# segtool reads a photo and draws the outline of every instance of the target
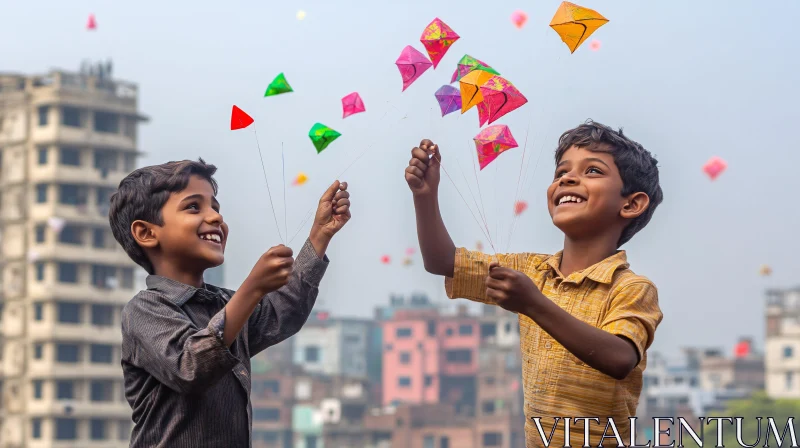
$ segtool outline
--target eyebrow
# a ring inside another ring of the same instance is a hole
[[[186,197],[181,200],[181,204],[182,203],[192,200],[203,200],[204,198],[205,197],[201,194],[197,193]],[[216,198],[212,196],[212,203],[213,205],[217,205],[217,207],[220,207],[220,204]]]
[[[602,160],[598,158],[592,157],[591,158],[587,158],[583,160],[590,161],[592,161],[600,163],[610,169],[610,167]],[[568,160],[562,160],[561,162],[557,164],[556,168],[557,168],[564,164],[568,162]]]

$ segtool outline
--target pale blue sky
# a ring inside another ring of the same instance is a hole
[[[525,134],[530,133],[526,158],[542,155],[536,170],[532,166],[521,196],[531,207],[517,222],[510,248],[514,251],[554,252],[561,247],[562,236],[550,223],[543,196],[553,172],[552,153],[559,133],[589,118],[624,129],[659,158],[665,199],[650,225],[626,246],[633,269],[657,283],[664,318],[653,348],[671,353],[682,345],[712,345],[731,349],[737,335],[751,335],[763,343],[763,289],[797,285],[800,266],[796,233],[800,218],[795,196],[800,189],[797,120],[798,37],[782,20],[800,14],[800,2],[779,0],[768,3],[675,0],[654,2],[598,0],[583,2],[611,20],[594,35],[603,45],[596,53],[585,45],[572,55],[548,25],[559,1],[350,1],[216,2],[49,1],[4,3],[0,31],[0,70],[38,74],[54,67],[77,69],[82,59],[113,57],[115,77],[139,83],[142,112],[153,119],[140,130],[144,165],[200,156],[219,167],[220,201],[232,230],[225,265],[234,288],[246,275],[261,252],[280,242],[267,197],[252,128],[232,133],[228,128],[232,103],[254,116],[281,227],[284,234],[281,143],[285,149],[287,183],[301,169],[311,178],[305,186],[287,189],[289,234],[293,233],[326,186],[359,155],[368,151],[344,176],[351,186],[354,219],[329,248],[332,261],[321,289],[322,304],[340,314],[371,316],[372,306],[385,303],[390,293],[426,292],[444,299],[442,281],[425,273],[418,259],[410,269],[398,264],[407,246],[417,246],[412,203],[402,175],[412,147],[427,136],[441,144],[445,166],[472,203],[460,166],[475,192],[471,139],[478,131],[476,111],[440,118],[433,92],[449,80],[455,64],[465,52],[486,61],[510,80],[530,99],[528,104],[499,121],[510,126],[521,147],[504,154],[479,175],[483,202],[498,249],[506,249]],[[429,70],[403,94],[394,61],[406,44],[422,50],[419,37],[424,27],[437,15],[462,35],[435,71]],[[443,215],[457,244],[473,247],[482,234],[449,179],[442,179]],[[317,120],[344,134],[319,156],[306,135]],[[368,112],[341,120],[341,97],[353,91],[361,92]],[[263,99],[267,85],[282,70],[296,93]],[[730,168],[712,183],[700,169],[715,154],[727,160]],[[509,17],[516,8],[526,10],[531,19],[522,31],[512,27]],[[91,34],[84,29],[89,12],[96,14],[98,30]],[[775,269],[772,278],[760,278],[757,268],[765,262]],[[396,258],[392,267],[379,264],[384,252]],[[291,244],[298,251],[309,226]],[[308,12],[305,21],[294,18],[298,9]]]

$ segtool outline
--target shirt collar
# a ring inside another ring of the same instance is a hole
[[[617,269],[625,269],[629,267],[627,260],[626,252],[621,250],[601,261],[581,271],[573,273],[570,280],[580,284],[586,277],[599,283],[610,284]],[[563,251],[559,251],[553,255],[549,256],[537,266],[537,270],[553,270],[557,275],[562,276],[559,269]]]
[[[146,278],[147,289],[159,292],[166,298],[178,306],[181,306],[193,297],[201,301],[205,301],[213,299],[216,295],[216,290],[206,285],[202,288],[197,288],[177,281],[172,279],[157,275],[148,275]]]

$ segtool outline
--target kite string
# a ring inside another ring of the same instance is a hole
[[[283,237],[281,233],[273,203],[271,196],[271,192],[269,186],[265,166],[264,164],[262,152],[260,148],[260,144],[257,136],[257,132],[255,124],[254,124],[253,128],[259,154],[261,160],[262,170],[264,175],[266,186],[267,186],[270,204],[275,222],[281,241],[284,241]]]
[[[286,190],[285,167],[284,144],[282,141],[281,145],[282,165],[282,181],[283,185],[284,207],[284,221],[285,233],[288,238],[288,231],[287,216],[288,212],[287,209],[288,207],[286,199]]]

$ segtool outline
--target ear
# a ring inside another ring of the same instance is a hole
[[[158,246],[158,240],[156,234],[156,230],[159,226],[153,224],[142,220],[136,220],[131,225],[131,230],[133,237],[139,246],[151,249]]]
[[[635,219],[645,212],[649,206],[650,200],[648,195],[643,192],[638,192],[630,195],[627,198],[620,213],[620,217],[627,219]]]

